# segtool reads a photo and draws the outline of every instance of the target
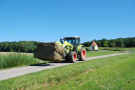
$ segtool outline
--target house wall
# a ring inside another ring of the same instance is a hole
[[[98,46],[94,46],[96,47],[93,49],[98,50]]]
[[[94,50],[98,50],[98,46],[94,46]],[[93,46],[90,46],[90,50],[92,51],[93,50]]]
[[[93,49],[93,47],[91,45],[90,48],[91,52]]]

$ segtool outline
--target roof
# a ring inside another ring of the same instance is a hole
[[[93,41],[91,45],[92,46],[99,46]]]
[[[72,39],[70,38],[80,39],[80,37],[64,37],[64,39]]]

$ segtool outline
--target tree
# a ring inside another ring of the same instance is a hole
[[[103,46],[104,48],[104,41],[107,41],[107,39],[103,38],[104,39],[100,40],[102,48]]]
[[[13,41],[15,42],[0,42],[0,51],[7,52],[14,52],[12,51],[17,52],[28,52],[33,53],[35,50],[37,46],[37,43],[39,42],[31,41],[23,41],[17,42]]]
[[[122,51],[124,47],[124,42],[122,38],[119,38],[117,42],[118,45],[121,49]]]
[[[132,43],[132,47],[135,47],[135,38],[133,38]]]
[[[91,42],[89,41],[82,44],[86,47],[89,47],[91,44]]]
[[[110,43],[110,46],[114,48],[112,48],[113,51],[116,45],[116,43]]]
[[[101,46],[101,42],[99,40],[98,43],[97,43],[100,48]]]
[[[108,41],[104,41],[103,44],[104,47],[108,47]]]

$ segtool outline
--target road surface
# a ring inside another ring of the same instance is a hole
[[[67,63],[61,62],[63,63],[52,63],[44,64],[29,66],[23,67],[15,68],[4,70],[0,70],[0,81],[8,79],[19,76],[31,73],[40,71],[49,69],[62,66],[73,64],[74,63]],[[117,54],[104,55],[100,56],[90,57],[86,58],[86,61],[89,60],[97,59],[102,58],[114,56],[119,55],[128,54],[126,53],[119,53]],[[77,63],[81,62],[83,61],[77,61]]]

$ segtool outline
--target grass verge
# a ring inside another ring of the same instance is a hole
[[[99,50],[104,50],[117,51],[135,51],[135,47],[124,48],[114,47],[116,48],[110,47],[99,47]],[[90,51],[90,47],[85,47],[87,48],[85,49]]]
[[[135,47],[126,48],[122,48],[116,47],[115,48],[109,47],[99,47],[99,50],[105,50],[118,51],[135,51]]]
[[[112,54],[121,53],[120,51],[93,51],[95,52],[91,51],[87,51],[87,57],[99,56],[104,55]]]
[[[83,62],[70,65],[42,71],[14,78],[2,81],[0,81],[0,86],[1,90],[14,89],[32,89],[47,90],[52,90],[56,89],[61,90],[65,89],[68,90],[73,90],[96,89],[114,89],[119,90],[123,89],[128,90],[134,90],[135,88],[135,84],[134,86],[135,80],[135,63],[134,56],[135,58],[135,53],[130,53],[130,54],[111,57],[99,59]]]

